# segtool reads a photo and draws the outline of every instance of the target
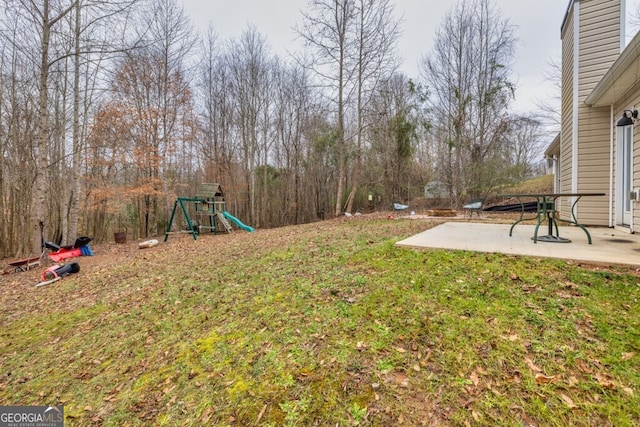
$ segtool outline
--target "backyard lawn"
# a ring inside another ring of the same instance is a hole
[[[396,248],[393,243],[435,225],[430,220],[380,219],[364,216],[285,228],[200,237],[174,236],[154,248],[138,250],[136,244],[95,246],[95,257],[80,257],[81,271],[49,286],[34,288],[40,271],[0,275],[0,405],[65,405],[66,426],[212,425],[227,426],[631,426],[640,424],[640,276],[634,270],[577,265],[561,261],[442,250],[419,251]]]

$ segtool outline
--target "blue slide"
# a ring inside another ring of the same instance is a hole
[[[245,224],[235,217],[230,214],[226,211],[221,212],[224,216],[224,217],[231,221],[235,224],[240,228],[246,231],[250,232],[254,232],[255,230],[254,228],[249,226]]]

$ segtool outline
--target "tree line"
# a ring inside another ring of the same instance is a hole
[[[0,257],[40,252],[41,238],[71,244],[78,235],[89,235],[99,241],[111,239],[114,231],[126,231],[132,239],[163,234],[176,196],[192,196],[201,182],[219,182],[225,193],[229,212],[258,228],[303,223],[365,209],[388,209],[392,202],[409,202],[423,196],[426,183],[438,182],[451,206],[499,186],[536,175],[543,132],[536,116],[515,116],[509,111],[514,98],[512,67],[516,39],[513,28],[489,0],[462,0],[451,9],[435,33],[435,48],[422,60],[420,76],[408,77],[400,71],[396,45],[402,29],[390,0],[308,0],[295,31],[305,48],[286,57],[276,55],[258,29],[249,25],[237,39],[221,40],[212,26],[197,34],[179,0],[0,0],[0,243]]]

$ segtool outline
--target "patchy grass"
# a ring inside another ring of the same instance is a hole
[[[204,425],[240,426],[385,425],[631,426],[640,424],[640,280],[632,271],[586,268],[559,261],[451,251],[418,251],[396,248],[394,242],[432,226],[431,222],[371,220],[364,218],[230,235],[176,238],[156,248],[138,252],[107,267],[91,268],[46,288],[2,289],[0,344],[0,404],[64,404],[68,426]]]
[[[514,194],[519,193],[536,193],[553,192],[553,183],[554,175],[548,174],[536,178],[525,181],[513,186],[501,190],[502,193],[510,193]]]

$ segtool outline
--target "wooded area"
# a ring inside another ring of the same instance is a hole
[[[41,238],[62,243],[73,242],[78,235],[88,235],[99,241],[112,239],[115,231],[126,231],[130,239],[163,235],[174,198],[193,195],[200,182],[219,182],[225,192],[229,211],[257,229],[309,222],[356,210],[388,209],[394,201],[407,202],[424,196],[425,184],[440,181],[452,206],[501,185],[536,175],[542,134],[540,122],[533,117],[514,117],[509,110],[514,91],[511,66],[516,40],[513,28],[489,0],[463,0],[453,8],[436,33],[436,46],[423,63],[421,76],[411,78],[399,72],[396,45],[402,27],[390,0],[307,0],[297,31],[306,48],[287,57],[276,56],[259,30],[249,25],[238,39],[220,40],[213,28],[197,34],[178,0],[0,0],[0,258],[40,252]]]

